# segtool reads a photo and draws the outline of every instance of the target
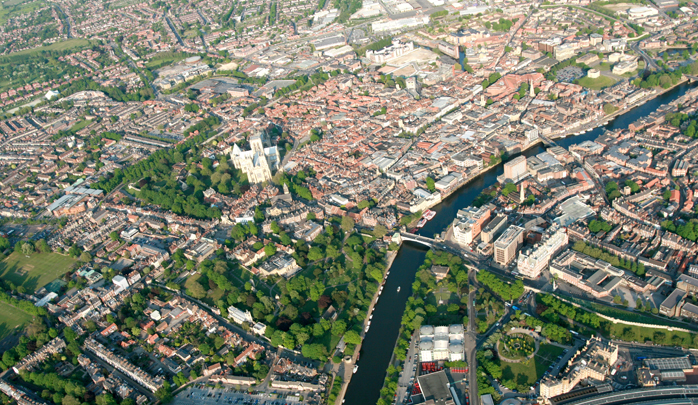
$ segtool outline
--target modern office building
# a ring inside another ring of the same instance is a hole
[[[494,244],[494,260],[499,264],[503,266],[507,265],[514,258],[519,247],[523,242],[525,229],[518,226],[512,225],[501,235]]]
[[[453,236],[456,243],[463,245],[468,245],[481,233],[482,225],[490,218],[494,205],[488,204],[479,208],[469,207],[459,210],[456,218],[453,223]]]
[[[482,242],[490,243],[494,241],[501,233],[505,229],[507,225],[507,215],[498,215],[483,228],[481,234],[481,238]]]
[[[565,228],[560,228],[554,226],[555,229],[551,229],[545,234],[543,239],[540,244],[520,252],[517,262],[517,268],[519,273],[526,277],[533,278],[537,278],[545,268],[549,265],[551,258],[563,248],[569,241],[567,233]]]

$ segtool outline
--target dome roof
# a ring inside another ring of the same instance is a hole
[[[419,349],[422,350],[432,350],[433,346],[433,342],[429,341],[424,341],[419,344]]]

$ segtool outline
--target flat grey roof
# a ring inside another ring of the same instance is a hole
[[[450,393],[448,385],[449,381],[443,369],[441,371],[417,377],[426,402],[432,399],[436,405],[445,405],[448,401],[452,401],[452,397]]]

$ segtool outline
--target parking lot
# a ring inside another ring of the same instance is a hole
[[[189,388],[183,391],[176,396],[173,402],[174,405],[187,405],[195,402],[200,405],[295,405],[305,403],[300,401],[300,397],[290,396],[283,398],[284,394],[259,393],[251,394],[243,391],[239,391],[232,388],[224,389],[217,389],[203,386],[199,386],[195,388]]]

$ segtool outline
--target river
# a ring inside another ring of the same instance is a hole
[[[391,267],[391,271],[380,299],[374,309],[371,327],[364,340],[358,364],[359,368],[352,378],[345,395],[346,405],[373,405],[378,400],[385,376],[398,335],[401,318],[407,299],[411,294],[411,286],[417,270],[423,262],[427,249],[421,245],[409,243],[403,243]],[[457,211],[472,204],[473,200],[486,188],[497,182],[496,178],[503,173],[503,165],[499,164],[496,168],[488,171],[478,176],[433,208],[437,215],[419,231],[420,235],[431,237],[446,230],[456,216]],[[660,105],[669,103],[685,94],[693,85],[684,83],[649,101],[619,116],[604,126],[583,134],[555,140],[557,144],[566,148],[587,140],[594,140],[606,130],[626,129],[632,122],[656,110]],[[541,144],[522,152],[526,156],[532,156],[545,151]],[[397,286],[401,286],[401,292],[397,293]]]

